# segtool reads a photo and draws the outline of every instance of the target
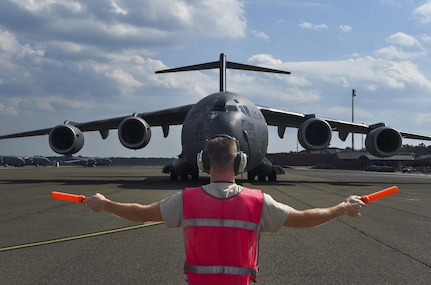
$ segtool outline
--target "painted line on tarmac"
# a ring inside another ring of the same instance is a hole
[[[126,231],[137,229],[150,226],[159,225],[165,222],[150,222],[138,225],[121,228],[103,231],[86,234],[68,237],[50,240],[31,243],[12,246],[0,248],[0,252],[25,248],[51,244],[63,242],[92,237],[104,235]]]

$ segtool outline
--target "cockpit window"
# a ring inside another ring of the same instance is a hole
[[[227,105],[226,107],[226,111],[229,112],[234,112],[238,111],[238,108],[234,105]]]
[[[214,105],[213,109],[212,110],[212,111],[219,112],[224,112],[224,109],[225,111],[224,105]]]
[[[237,106],[233,105],[214,105],[212,111],[215,112],[234,112],[238,111],[238,110]]]
[[[243,113],[249,117],[251,117],[251,114],[247,106],[240,105],[239,107],[242,113]]]

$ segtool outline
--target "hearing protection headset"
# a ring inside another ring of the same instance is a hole
[[[206,147],[208,140],[218,137],[222,137],[230,139],[234,141],[237,145],[237,154],[234,163],[234,168],[235,174],[241,173],[245,170],[247,163],[247,155],[244,151],[239,151],[240,147],[239,141],[235,138],[226,134],[217,134],[208,139],[205,145],[204,149],[197,153],[197,165],[200,171],[209,172],[210,168],[210,162],[207,151],[207,147]]]

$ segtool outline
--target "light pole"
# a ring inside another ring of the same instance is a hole
[[[354,98],[356,95],[356,90],[354,89],[352,89],[352,123],[354,123]],[[352,131],[352,151],[354,151],[354,134]]]

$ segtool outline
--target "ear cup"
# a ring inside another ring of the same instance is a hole
[[[234,169],[236,174],[240,173],[244,171],[247,165],[247,161],[248,159],[247,154],[241,151],[240,150],[237,154],[235,161]]]
[[[203,172],[209,172],[210,168],[210,162],[206,151],[205,149],[198,152],[197,157],[197,165],[199,170]]]
[[[203,150],[202,150],[198,152],[197,155],[196,161],[197,161],[198,170],[203,172],[204,171],[205,171],[203,167],[202,157],[203,153]]]

